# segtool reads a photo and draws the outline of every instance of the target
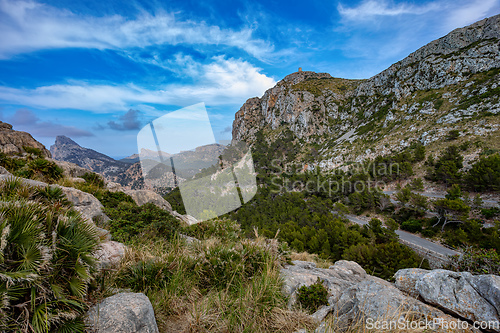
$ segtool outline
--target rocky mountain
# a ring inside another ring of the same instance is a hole
[[[170,156],[175,162],[175,166],[178,183],[192,177],[203,169],[212,166],[226,147],[216,144],[199,147],[192,151],[183,151],[174,155],[163,152],[160,160],[158,152],[145,149],[141,150],[140,154],[135,154],[118,161],[106,155],[91,149],[82,147],[68,137],[57,135],[55,143],[50,148],[54,160],[69,162],[103,175],[107,180],[118,183],[126,188],[135,189],[148,189],[161,191],[165,188],[174,186],[174,176],[170,166]],[[143,167],[146,171],[145,179],[143,173]],[[168,161],[162,165],[162,161]]]
[[[303,156],[309,155],[310,149],[315,151],[315,162],[324,168],[336,168],[354,162],[400,150],[415,141],[434,147],[444,140],[451,130],[458,131],[463,140],[473,141],[479,139],[487,145],[496,149],[499,141],[500,87],[500,14],[453,31],[447,35],[424,46],[382,72],[366,80],[351,80],[333,77],[329,74],[301,71],[288,75],[260,98],[250,98],[236,113],[232,131],[233,141],[253,142],[257,132],[262,131],[270,142],[290,129],[301,144]]]
[[[8,155],[19,154],[26,153],[24,147],[30,147],[38,149],[41,151],[43,157],[51,157],[50,152],[46,149],[44,145],[37,141],[28,133],[20,131],[13,130],[11,125],[7,123],[0,121],[0,151]]]
[[[98,152],[92,149],[82,147],[66,136],[56,136],[55,144],[50,147],[50,150],[54,159],[64,161],[71,162],[98,173],[103,174],[106,178],[113,177],[127,169],[131,165],[117,161],[106,155]]]

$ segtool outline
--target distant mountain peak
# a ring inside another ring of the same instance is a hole
[[[63,145],[72,145],[80,147],[77,143],[68,137],[63,135],[60,135],[56,137],[55,144],[56,146]]]

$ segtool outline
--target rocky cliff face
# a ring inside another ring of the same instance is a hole
[[[0,121],[0,151],[6,154],[10,155],[17,154],[21,154],[25,153],[24,147],[30,147],[39,149],[41,152],[43,157],[51,157],[50,152],[46,149],[44,145],[34,139],[29,133],[18,131],[13,130],[11,125]]]
[[[463,28],[457,29],[445,36],[426,45],[368,80],[351,80],[335,78],[326,73],[298,72],[289,75],[259,98],[250,98],[236,114],[233,124],[233,140],[253,141],[257,132],[261,130],[268,134],[269,139],[279,134],[280,130],[289,129],[302,141],[319,147],[319,165],[336,167],[350,161],[357,161],[398,150],[416,140],[426,145],[441,139],[451,130],[459,130],[462,136],[498,135],[500,106],[500,14]]]

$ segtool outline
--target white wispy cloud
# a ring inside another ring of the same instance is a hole
[[[202,22],[177,20],[174,14],[163,11],[152,14],[143,12],[136,19],[127,19],[118,15],[99,17],[77,15],[67,10],[60,9],[30,0],[0,0],[0,58],[5,59],[17,54],[44,49],[69,48],[121,49],[126,48],[167,44],[172,45],[185,44],[224,45],[238,48],[257,58],[262,59],[269,55],[274,49],[273,45],[266,41],[253,37],[253,30],[249,27],[245,27],[239,30],[225,29]]]
[[[473,1],[469,1],[462,6],[455,8],[450,8],[449,13],[446,17],[445,24],[445,29],[451,30],[456,28],[465,26],[471,24],[492,14],[500,14],[500,0],[477,0]]]
[[[425,5],[419,6],[407,3],[394,4],[383,0],[365,0],[355,7],[347,7],[340,3],[337,8],[343,19],[348,20],[367,20],[375,17],[392,16],[398,16],[407,14],[414,15],[419,15],[438,10],[442,7],[439,3],[430,3]]]
[[[357,60],[360,73],[356,77],[368,77],[382,71],[393,63],[402,59],[420,47],[432,41],[445,35],[453,30],[467,25],[487,17],[495,15],[500,13],[500,0],[437,0],[419,4],[408,1],[376,0],[365,0],[355,6],[348,6],[340,2],[337,7],[340,18],[334,32],[348,37],[338,42],[335,47],[342,50],[345,56]]]
[[[0,100],[10,104],[16,104],[39,108],[88,110],[98,113],[106,113],[129,108],[139,104],[188,105],[203,101],[208,105],[226,105],[243,103],[250,96],[261,96],[265,90],[275,85],[275,80],[261,73],[259,68],[255,67],[247,61],[232,58],[228,59],[222,56],[214,57],[210,63],[206,64],[198,63],[188,56],[179,55],[176,61],[183,61],[189,73],[194,79],[194,83],[189,85],[175,84],[166,85],[157,90],[148,90],[133,84],[121,85],[112,85],[94,84],[78,81],[74,81],[62,84],[38,87],[34,89],[25,89],[6,87],[0,87]]]

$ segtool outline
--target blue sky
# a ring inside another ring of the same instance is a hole
[[[235,113],[248,98],[259,96],[283,77],[301,67],[305,70],[329,73],[336,77],[353,78],[369,78],[420,47],[454,29],[500,13],[500,0],[468,0],[402,1],[365,0],[359,1],[297,1],[293,0],[243,1],[159,1],[76,1],[72,0],[26,1],[0,0],[0,119],[13,124],[15,129],[27,131],[48,147],[53,143],[56,135],[67,135],[83,146],[89,147],[114,157],[130,155],[137,152],[136,138],[138,131],[150,121],[170,111],[202,102],[206,105],[216,140],[231,139],[230,129]]]

